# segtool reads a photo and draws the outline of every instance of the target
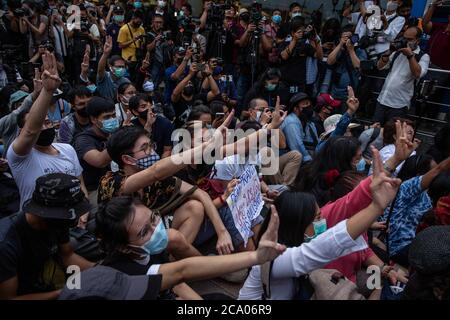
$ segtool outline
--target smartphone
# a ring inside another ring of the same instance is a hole
[[[214,114],[216,115],[214,116],[218,117],[222,117],[226,114],[222,112],[218,112]]]

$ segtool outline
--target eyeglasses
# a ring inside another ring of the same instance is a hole
[[[151,152],[151,150],[155,150],[156,148],[156,144],[154,143],[144,143],[141,148],[136,151],[132,151],[129,155],[133,155],[141,151],[142,151],[147,155],[149,155]]]

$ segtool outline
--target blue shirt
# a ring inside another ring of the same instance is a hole
[[[130,83],[129,79],[125,77],[120,78],[114,81],[111,76],[110,72],[105,72],[104,77],[102,78],[97,77],[97,90],[100,96],[111,99],[111,100],[115,101],[116,96],[118,87],[122,84],[125,83]]]
[[[318,139],[317,131],[315,126],[313,122],[307,121],[305,131],[299,117],[294,113],[290,113],[286,118],[282,124],[281,129],[286,137],[286,141],[287,145],[291,151],[297,150],[302,154],[304,162],[311,161],[312,158],[305,146],[305,142],[310,143],[317,143]]]
[[[221,94],[224,93],[226,93],[228,97],[229,98],[233,100],[237,100],[237,91],[235,85],[233,81],[223,81],[219,79],[220,80],[216,81],[219,88]]]
[[[402,249],[410,244],[416,235],[416,229],[419,223],[426,212],[432,208],[432,203],[426,191],[422,190],[421,186],[422,176],[418,176],[408,180],[402,183],[399,189],[395,202],[395,206],[391,215],[389,229],[389,247],[391,256],[396,254]],[[390,210],[389,206],[385,211],[381,219],[387,219]]]
[[[316,148],[316,152],[319,152],[329,138],[342,136],[346,133],[348,125],[350,124],[352,118],[346,111],[342,116],[338,123],[337,122],[336,128],[329,136],[328,138],[319,142]]]
[[[71,108],[68,102],[62,99],[58,99],[55,104],[56,106],[54,113],[53,111],[52,113],[49,109],[47,113],[49,120],[54,121],[52,122],[60,121],[66,116],[70,113]]]
[[[164,98],[166,103],[170,104],[171,102],[171,96],[178,82],[179,81],[173,80],[171,79],[171,75],[177,70],[178,66],[174,65],[171,66],[165,70],[165,85]],[[181,80],[186,76],[189,71],[189,67],[186,67],[185,72],[180,78],[179,80]]]

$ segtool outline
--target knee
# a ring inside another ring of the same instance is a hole
[[[174,249],[175,248],[181,248],[187,245],[187,243],[186,239],[182,233],[175,229],[171,228],[169,229],[168,230],[168,234],[169,244],[170,248]]]
[[[190,212],[190,217],[195,218],[193,219],[198,220],[202,221],[204,217],[204,206],[200,201],[196,200],[190,200],[185,203],[185,209]]]
[[[289,158],[290,162],[296,163],[300,164],[302,160],[302,154],[300,152],[296,151],[290,151],[289,154]]]

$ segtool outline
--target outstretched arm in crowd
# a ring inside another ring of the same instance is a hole
[[[62,290],[56,290],[48,292],[42,293],[37,293],[29,294],[18,296],[17,292],[19,285],[18,277],[16,276],[1,283],[0,284],[0,299],[3,300],[7,299],[24,300],[53,300],[57,299],[61,291]]]
[[[107,36],[105,42],[103,50],[103,53],[100,59],[98,64],[97,77],[97,81],[102,80],[104,77],[108,58],[112,50],[112,40],[111,36]]]
[[[441,6],[443,2],[442,0],[435,0],[437,1],[433,1],[431,5],[424,15],[422,23],[424,31],[425,32],[428,34],[430,34],[432,30],[433,24],[431,20],[435,11],[436,7]]]
[[[188,48],[186,52],[186,54],[179,66],[177,68],[175,72],[170,76],[171,80],[178,81],[184,73],[187,65],[187,63],[191,58],[193,54],[193,50],[192,48]]]
[[[35,78],[38,79],[38,78],[42,79],[42,89],[38,97],[31,108],[24,126],[12,146],[15,153],[20,156],[27,155],[31,150],[35,144],[39,136],[47,114],[48,108],[51,102],[54,91],[59,87],[61,80],[58,74],[55,56],[52,54],[47,53],[42,56],[43,62],[43,72],[41,76],[36,68],[35,73]]]
[[[89,73],[89,69],[90,49],[90,45],[88,44],[86,44],[85,50],[82,63],[81,62],[81,67],[80,80],[86,84],[86,86],[89,82],[89,78],[88,77]]]
[[[342,34],[339,44],[336,47],[329,55],[327,60],[327,64],[330,65],[334,65],[344,49],[344,47],[349,39],[351,34],[350,32],[347,32]]]
[[[279,218],[274,206],[271,206],[271,220],[267,230],[263,235],[256,251],[239,253],[224,256],[200,257],[194,257],[185,259],[172,263],[162,264],[159,268],[158,274],[162,274],[162,281],[161,290],[171,289],[174,285],[183,282],[188,281],[210,279],[228,273],[247,268],[273,260],[284,251],[286,247],[277,243],[278,236]]]
[[[172,93],[171,100],[174,103],[178,102],[181,96],[181,94],[183,90],[187,85],[195,76],[197,72],[197,65],[196,63],[192,63],[188,74],[183,80],[179,82]]]

